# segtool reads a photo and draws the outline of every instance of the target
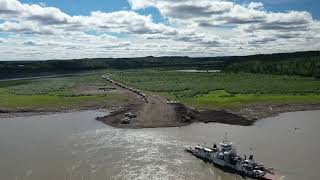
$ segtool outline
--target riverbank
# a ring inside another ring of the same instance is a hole
[[[148,92],[143,99],[137,98],[134,105],[128,105],[112,112],[108,115],[103,117],[98,117],[97,120],[114,127],[121,128],[147,128],[170,127],[178,127],[188,125],[195,122],[202,122],[207,123],[212,122],[216,122],[234,125],[249,126],[255,123],[259,119],[274,116],[284,112],[311,110],[320,110],[320,103],[289,104],[273,103],[262,103],[250,104],[250,105],[235,109],[222,109],[218,110],[193,108],[180,103],[173,102],[160,95],[150,92]],[[111,80],[114,84],[116,86],[129,94],[137,94],[131,90],[131,88],[113,80]],[[131,113],[135,116],[127,119],[125,114]]]
[[[250,120],[254,121],[265,118],[272,117],[276,116],[280,114],[290,112],[305,111],[316,110],[320,110],[320,102],[316,103],[290,103],[292,104],[286,103],[257,103],[249,105],[248,105],[237,110],[236,110],[229,111]]]
[[[148,103],[142,102],[140,104],[130,105],[119,109],[112,112],[108,115],[103,117],[98,117],[97,120],[102,122],[108,125],[119,128],[148,128],[171,127],[179,127],[189,125],[195,122],[203,122],[207,123],[212,122],[217,122],[236,125],[241,125],[245,126],[252,125],[254,121],[252,121],[236,114],[224,111],[204,110],[200,110],[192,109],[182,104],[166,104],[163,97],[159,96],[154,96],[152,97],[148,97]],[[122,123],[126,113],[132,113],[137,117],[131,118],[129,123]]]
[[[0,118],[6,118],[25,117],[42,115],[46,115],[62,113],[79,112],[90,110],[95,111],[106,112],[110,112],[116,111],[121,108],[122,108],[122,106],[127,104],[128,103],[124,104],[119,103],[117,104],[100,104],[100,106],[83,107],[71,108],[54,108],[34,109],[13,109],[15,110],[7,109],[0,109]]]
[[[112,112],[105,116],[96,118],[95,119],[113,127],[120,128],[136,129],[143,128],[177,127],[185,126],[197,122],[209,123],[214,122],[228,124],[232,125],[249,126],[253,125],[257,121],[264,118],[273,117],[283,113],[301,111],[320,110],[320,103],[308,104],[258,104],[252,105],[236,110],[218,110],[196,109],[180,104],[175,104],[167,106],[156,104],[154,100],[150,100],[151,104],[146,104],[138,100],[133,100],[129,102],[113,104],[100,104],[99,106],[83,107],[74,108],[70,109],[62,108],[32,109],[18,109],[12,110],[4,109],[0,109],[0,118],[27,117],[27,116],[46,115],[60,113],[76,112],[88,110],[97,110],[103,112]],[[130,112],[137,115],[137,117],[132,119],[129,124],[122,124],[121,122],[124,117],[124,114]]]
[[[102,79],[102,74],[91,75],[80,77],[68,77],[50,78],[31,80],[0,82],[0,117],[30,116],[63,112],[70,112],[86,110],[98,110],[112,112],[104,117],[97,117],[97,120],[114,127],[121,128],[142,128],[175,127],[185,126],[195,122],[216,122],[234,125],[249,126],[253,124],[259,119],[274,116],[286,112],[313,110],[320,110],[320,103],[317,89],[319,82],[314,79],[305,79],[297,77],[253,75],[244,74],[245,78],[238,79],[234,74],[210,73],[192,73],[147,71],[141,73],[136,71],[113,72],[109,75],[113,80]],[[236,88],[240,92],[247,92],[258,87],[264,94],[241,94],[226,92]],[[257,76],[265,79],[265,87],[271,87],[267,90],[260,87],[257,80]],[[284,93],[301,92],[296,95],[289,95],[285,94],[277,95],[268,94],[276,91]],[[291,82],[292,89],[286,89],[280,85],[287,81]],[[223,87],[227,90],[214,90],[200,94],[204,89],[218,88]],[[126,113],[133,113],[136,117],[123,121]],[[165,77],[166,82],[162,82],[165,73],[172,73]],[[214,87],[210,87],[212,83],[216,83]],[[301,87],[300,83],[304,83],[305,87]],[[161,88],[163,92],[158,92]]]
[[[209,123],[213,122],[234,125],[247,126],[251,126],[257,121],[264,118],[273,117],[283,113],[301,111],[320,110],[320,104],[257,104],[242,108],[236,111],[232,110],[217,110],[193,109],[181,104],[170,105],[171,107],[165,111],[159,111],[157,110],[149,111],[148,115],[142,114],[153,105],[150,106],[145,104],[141,104],[132,106],[126,106],[113,111],[109,115],[102,117],[97,117],[97,120],[114,127],[119,128],[134,128],[132,129],[147,128],[172,127],[179,127],[189,125],[196,122],[200,122]],[[127,112],[137,115],[137,117],[131,119],[129,124],[125,124],[121,123]]]
[[[192,73],[150,70],[132,71],[110,71],[108,76],[114,80],[127,87],[136,88],[147,92],[147,98],[150,103],[141,103],[133,107],[128,106],[109,115],[98,119],[106,124],[120,128],[147,128],[164,127],[183,126],[188,125],[194,122],[216,122],[236,125],[249,126],[253,124],[259,119],[275,116],[281,113],[299,111],[316,110],[320,110],[320,97],[319,92],[320,82],[318,79],[310,78],[270,75],[244,74],[208,73]],[[127,112],[133,113],[138,117],[123,121]],[[179,102],[181,103],[165,103],[169,101]]]
[[[48,114],[64,112],[68,112],[88,110],[105,109],[111,109],[120,107],[131,103],[132,98],[120,90],[114,89],[112,85],[101,78],[103,73],[101,73],[79,75],[79,74],[57,77],[56,76],[33,79],[20,79],[0,82],[0,117],[30,116],[42,114]]]

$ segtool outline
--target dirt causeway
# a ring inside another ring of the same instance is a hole
[[[168,103],[169,100],[159,95],[152,93],[148,93],[141,97],[141,90],[139,95],[139,93],[132,91],[132,88],[126,86],[111,80],[114,84],[118,91],[122,92],[123,95],[134,97],[133,103],[129,103],[114,111],[109,115],[102,117],[97,117],[96,119],[111,126],[121,128],[145,128],[168,127],[176,127],[188,125],[194,122],[206,122],[204,123],[215,122],[224,123],[234,125],[250,126],[258,119],[275,116],[281,113],[287,112],[309,110],[320,110],[320,103],[310,104],[272,104],[274,103],[266,104],[262,104],[262,103],[250,105],[236,110],[200,110],[188,107],[183,104],[177,103]],[[127,113],[132,113],[137,117],[129,118],[124,122],[125,114]]]
[[[254,121],[252,121],[243,117],[229,112],[223,111],[204,110],[202,111],[191,109],[184,105],[179,103],[168,103],[168,100],[162,96],[151,93],[145,95],[145,99],[138,94],[128,89],[130,88],[123,88],[119,86],[116,88],[122,88],[122,91],[125,91],[130,94],[134,94],[136,99],[135,104],[129,104],[119,109],[104,117],[100,117],[96,118],[98,120],[106,124],[110,125],[114,127],[123,128],[144,128],[167,127],[177,127],[187,125],[194,122],[218,122],[239,125],[252,125]],[[129,112],[137,116],[129,119],[128,123],[123,123],[123,119],[125,118],[125,113]]]

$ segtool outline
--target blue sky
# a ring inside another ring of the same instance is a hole
[[[313,16],[314,18],[319,19],[320,19],[320,10],[319,12],[320,5],[320,1],[318,0],[262,0],[259,2],[263,2],[264,3],[266,8],[271,11],[275,11],[284,12],[290,10],[305,11],[310,12]]]
[[[124,10],[129,10],[132,8],[131,7],[127,0],[90,0],[91,1],[85,0],[23,0],[20,2],[23,2],[33,4],[38,4],[43,3],[49,6],[57,7],[67,13],[73,15],[88,15],[93,11],[111,12],[115,11]],[[150,8],[142,9],[138,11],[141,15],[142,14],[148,15],[151,14],[156,22],[161,22],[165,21],[163,17],[161,16],[159,11],[155,8],[151,7]]]
[[[35,4],[44,3],[48,6],[58,7],[60,9],[69,14],[74,15],[86,15],[90,14],[91,11],[100,11],[109,12],[127,9],[131,8],[127,0],[106,0],[108,1],[100,0],[49,0],[22,0],[21,2],[32,4]]]
[[[60,9],[69,14],[76,15],[88,15],[92,11],[99,11],[110,12],[120,10],[129,10],[131,7],[127,0],[89,0],[91,1],[85,0],[21,0],[21,2],[33,4],[45,3],[48,6],[58,7]],[[320,0],[258,0],[254,2],[261,2],[265,4],[266,9],[270,11],[281,12],[285,12],[290,10],[307,11],[311,13],[314,18],[320,19]],[[152,14],[156,20],[162,20],[161,16],[158,10],[154,8],[148,8],[144,10],[139,11],[143,14]],[[243,3],[252,2],[245,0],[234,0],[234,2]]]
[[[182,1],[172,0],[42,0],[0,0],[0,61],[7,60],[28,60],[49,59],[61,59],[93,57],[117,57],[154,56],[217,56],[240,55],[315,50],[320,50],[320,0],[186,0]]]

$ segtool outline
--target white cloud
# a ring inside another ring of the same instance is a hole
[[[252,2],[241,4],[225,0],[128,0],[131,6],[131,10],[107,12],[94,11],[87,15],[72,16],[55,7],[49,7],[44,4],[30,4],[22,3],[16,0],[0,0],[0,32],[8,34],[0,39],[0,59],[49,59],[95,57],[120,57],[158,55],[179,55],[202,56],[241,55],[261,53],[284,52],[298,50],[320,50],[320,24],[318,20],[313,19],[310,13],[302,11],[275,12],[267,11],[261,2]],[[157,8],[167,22],[158,23],[154,22],[152,15],[140,15],[138,9],[144,9],[149,7]]]
[[[156,4],[156,0],[128,0],[128,1],[130,4],[133,10],[144,9],[151,6],[155,6]]]
[[[141,34],[142,33],[162,33],[162,31],[170,31],[172,28],[167,27],[162,24],[157,24],[152,22],[152,16],[144,16],[132,11],[119,11],[107,13],[96,11],[97,12],[92,12],[90,16],[71,16],[54,7],[43,7],[36,4],[31,5],[27,4],[23,4],[16,0],[0,0],[0,19],[7,21],[2,25],[2,29],[8,31],[11,29],[15,31],[27,32],[30,33],[33,29],[35,33],[39,33],[38,30],[49,30],[42,27],[47,27],[54,28],[58,30],[73,31],[80,31],[96,29],[100,30]]]
[[[175,29],[166,26],[162,24],[153,23],[151,16],[144,16],[140,15],[135,12],[131,11],[118,11],[110,13],[96,12],[91,12],[91,16],[75,17],[75,19],[79,19],[83,24],[82,25],[87,27],[96,28],[102,31],[108,31],[129,33],[138,34],[150,34],[165,33],[169,33]]]
[[[47,25],[62,24],[69,23],[70,19],[72,18],[68,15],[64,13],[59,9],[54,7],[43,7],[37,4],[33,4],[31,5],[27,4],[23,4],[16,0],[1,0],[0,3],[0,18],[16,20],[16,19],[27,20],[37,22],[43,25]]]
[[[248,6],[249,9],[254,9],[263,10],[264,8],[264,7],[263,3],[259,2],[250,2]]]
[[[55,32],[55,30],[51,28],[47,27],[40,26],[33,24],[30,22],[13,22],[7,21],[1,24],[0,25],[0,31],[5,32],[23,33],[30,34],[54,34]]]
[[[290,11],[292,12],[284,13],[268,13],[263,21],[252,24],[241,26],[239,27],[241,28],[245,31],[253,33],[254,31],[261,30],[277,31],[281,31],[284,33],[289,33],[295,31],[299,31],[303,30],[307,31],[309,27],[311,27],[313,23],[317,23],[312,19],[312,17],[309,13],[305,12]]]

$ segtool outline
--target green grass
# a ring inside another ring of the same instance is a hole
[[[110,83],[102,78],[101,77],[102,74],[98,74],[94,75],[76,76],[66,77],[48,78],[42,79],[30,80],[16,81],[18,82],[12,81],[0,83],[0,87],[6,87],[12,93],[20,95],[38,95],[42,94],[65,95],[69,95],[69,96],[73,95],[71,89],[79,85],[86,85],[103,86],[103,87],[112,85]]]
[[[216,91],[212,91],[205,95],[201,95],[191,98],[186,98],[182,101],[184,101],[191,105],[199,107],[224,108],[237,108],[247,104],[262,103],[306,103],[304,102],[313,103],[320,102],[320,95],[314,94],[295,95],[275,94],[231,94],[223,90],[218,90]]]
[[[136,88],[159,93],[165,96],[196,107],[217,108],[237,108],[247,104],[251,104],[263,102],[268,103],[299,103],[320,102],[320,79],[292,76],[270,75],[255,74],[211,73],[195,73],[171,71],[159,70],[129,70],[127,71],[108,71],[109,75],[114,79],[122,82]],[[102,96],[94,95],[80,95],[74,94],[73,89],[78,86],[83,85],[91,85],[101,87],[111,86],[111,84],[101,78],[101,74],[92,75],[50,78],[31,80],[25,80],[0,82],[0,108],[36,108],[65,107],[69,108],[74,107],[82,107],[97,104],[129,100],[116,94],[110,94]]]
[[[4,88],[12,86],[16,86],[26,84],[32,82],[28,80],[15,80],[13,81],[4,81],[0,82],[0,88]]]
[[[108,103],[122,100],[126,100],[126,98],[114,95],[96,96],[84,96],[68,97],[60,96],[38,95],[17,95],[6,92],[5,89],[0,89],[0,107],[3,108],[15,109],[16,108],[25,108],[29,109],[36,108],[73,108],[91,106],[103,103]]]
[[[136,70],[132,71],[111,71],[111,76],[115,79],[142,89],[159,92],[178,92],[177,96],[191,96],[201,94],[206,94],[213,90],[225,90],[230,93],[248,94],[252,93],[271,94],[285,94],[289,93],[293,94],[306,93],[320,93],[320,80],[312,78],[308,78],[292,76],[271,75],[253,74],[212,73],[196,73],[167,71],[145,70]]]
[[[112,78],[133,86],[137,88],[160,93],[168,97],[190,105],[201,107],[225,107],[230,108],[239,107],[243,105],[261,102],[280,103],[320,102],[320,79],[292,76],[271,75],[240,73],[241,74],[230,73],[201,73],[179,72],[169,71],[147,70],[133,70],[131,71],[110,71]]]
[[[0,82],[0,108],[10,109],[25,108],[29,109],[38,108],[46,109],[47,108],[73,108],[82,107],[93,106],[106,103],[110,103],[120,101],[127,101],[128,99],[119,95],[112,94],[100,95],[75,95],[71,89],[80,85],[109,86],[111,84],[101,78],[101,74],[96,75],[77,76],[69,77],[65,77],[49,78],[33,80],[26,80],[12,81]]]

